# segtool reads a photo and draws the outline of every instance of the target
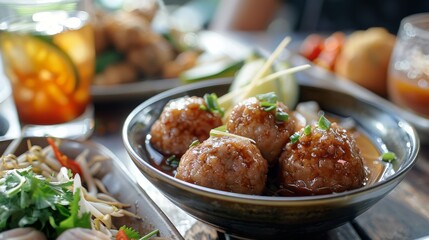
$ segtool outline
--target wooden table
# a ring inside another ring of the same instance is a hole
[[[420,151],[417,163],[407,175],[405,179],[387,196],[366,212],[347,224],[311,238],[318,239],[416,239],[429,235],[429,145],[422,145]],[[186,239],[230,239],[229,236],[219,233],[210,227],[194,219],[175,206],[168,200],[139,173],[126,152],[121,137],[122,126],[128,114],[139,104],[146,99],[137,99],[112,102],[95,102],[95,109],[96,131],[90,139],[106,146],[120,158],[124,161],[131,173],[136,175],[139,183],[156,202]],[[281,37],[270,37],[265,34],[233,34],[232,36],[248,44],[257,45],[270,51],[275,47]],[[5,107],[1,105],[0,112],[4,111]]]

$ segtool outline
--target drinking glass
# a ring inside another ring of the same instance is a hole
[[[90,85],[93,80],[95,55],[93,35],[88,12],[80,11],[78,1],[50,0],[18,0],[13,3],[0,0],[0,10],[3,17],[0,21],[0,46],[4,71],[10,82],[15,106],[21,123],[23,127],[23,134],[31,136],[48,136],[78,138],[86,138],[92,133],[94,125],[93,120],[93,108],[90,95]]]
[[[400,26],[397,36],[397,40],[391,58],[388,75],[388,88],[389,98],[398,105],[412,112],[423,116],[429,119],[429,13],[422,13],[409,16],[402,20]]]

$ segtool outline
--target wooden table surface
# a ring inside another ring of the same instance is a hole
[[[375,205],[351,222],[322,234],[312,237],[316,239],[417,239],[429,235],[429,145],[422,145],[419,154],[416,165],[409,171],[405,178],[394,190]],[[121,130],[126,117],[136,106],[145,100],[144,98],[136,99],[112,102],[104,101],[95,103],[95,110],[96,130],[90,139],[106,146],[127,164],[132,173],[139,173],[127,154],[122,141]],[[175,206],[156,189],[140,174],[138,181],[141,185],[167,215],[185,239],[230,239],[229,237],[217,232],[210,227],[197,221]],[[249,44],[258,44],[263,47],[272,50],[278,42],[276,38],[269,37],[265,34],[241,35],[239,39]]]

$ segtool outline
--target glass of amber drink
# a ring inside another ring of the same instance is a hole
[[[391,59],[388,75],[388,86],[389,98],[398,105],[410,111],[423,116],[429,119],[429,13],[423,13],[412,15],[405,18],[401,21],[400,28],[397,35],[397,41]]]
[[[90,134],[93,128],[91,99],[90,94],[90,85],[93,80],[95,55],[94,51],[93,32],[89,20],[89,14],[83,11],[71,10],[62,10],[39,7],[38,11],[30,13],[21,10],[0,21],[0,47],[5,75],[9,78],[13,96],[19,118],[25,128],[28,135],[49,135],[61,137],[71,137],[78,138]]]

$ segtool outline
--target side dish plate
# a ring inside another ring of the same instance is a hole
[[[115,219],[115,225],[119,227],[125,224],[134,228],[142,233],[147,233],[158,228],[161,237],[168,239],[184,239],[169,220],[138,184],[131,178],[122,162],[108,149],[101,145],[91,141],[77,141],[63,139],[60,148],[62,152],[72,158],[76,156],[85,149],[90,149],[89,157],[96,155],[108,156],[111,160],[104,163],[99,177],[105,185],[110,193],[120,202],[130,204],[128,210],[142,217],[142,219],[138,219],[127,217]],[[23,154],[27,149],[27,141],[29,140],[34,145],[47,146],[47,142],[45,138],[32,138],[24,138],[16,149],[15,154]],[[12,141],[8,140],[0,142],[0,152],[2,155]]]

